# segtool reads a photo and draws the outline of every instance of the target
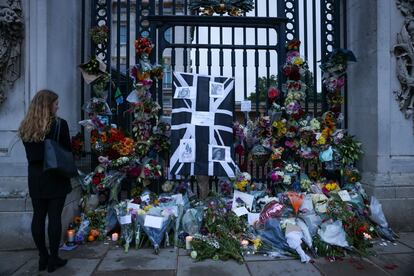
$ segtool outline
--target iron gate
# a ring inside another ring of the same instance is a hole
[[[164,80],[153,86],[153,96],[163,108],[162,112],[167,115],[171,110],[172,86],[172,71],[179,71],[232,76],[236,77],[236,100],[246,99],[253,92],[252,105],[253,117],[266,111],[266,87],[277,84],[280,88],[282,81],[279,73],[285,59],[285,42],[296,37],[302,41],[301,53],[307,60],[312,74],[307,76],[309,88],[306,92],[305,112],[317,115],[328,109],[324,90],[321,84],[321,72],[317,63],[335,48],[346,46],[346,0],[255,0],[255,9],[241,17],[219,16],[200,16],[189,10],[189,0],[82,0],[82,41],[81,64],[85,61],[87,52],[102,59],[105,63],[114,85],[109,87],[108,99],[110,106],[115,107],[113,93],[115,88],[119,88],[125,98],[133,88],[127,69],[137,62],[133,45],[137,37],[149,37],[155,45],[155,54],[151,55],[152,62],[164,63]],[[105,25],[109,27],[109,38],[106,43],[97,45],[90,41],[87,30],[91,27]],[[118,107],[113,120],[126,128],[129,122],[128,115],[124,112],[127,108],[127,102]],[[266,168],[255,168],[251,167],[253,175],[262,178],[267,174]],[[81,86],[82,102],[90,97],[89,89],[82,81]],[[344,127],[347,128],[347,94],[345,89]]]

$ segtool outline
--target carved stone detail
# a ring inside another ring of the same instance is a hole
[[[404,23],[400,31],[397,35],[397,43],[393,48],[396,59],[396,63],[397,77],[401,85],[401,90],[393,92],[399,104],[399,107],[407,119],[411,117],[414,124],[414,67],[413,69],[414,63],[414,0],[396,0],[396,4],[398,8],[405,17]]]
[[[21,68],[20,60],[21,54],[21,45],[23,37],[23,32],[24,22],[21,5],[21,0],[0,0],[0,81],[0,104],[4,102],[6,98],[5,92],[7,91],[20,76]]]

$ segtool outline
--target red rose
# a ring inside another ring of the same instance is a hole
[[[280,95],[280,91],[276,88],[275,87],[271,87],[270,89],[269,87],[268,94],[269,99],[273,101],[275,99]]]
[[[93,175],[92,182],[95,186],[100,184],[101,180],[101,178],[99,176],[95,175],[94,177]]]
[[[236,154],[240,155],[244,155],[245,151],[243,146],[240,144],[236,146],[235,149]]]
[[[135,178],[139,177],[140,173],[141,175],[141,168],[139,167],[133,167],[129,169],[127,173],[128,177],[133,178]]]

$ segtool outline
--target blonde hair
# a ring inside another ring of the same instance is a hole
[[[51,124],[55,116],[52,111],[54,102],[58,99],[58,95],[54,92],[49,90],[42,90],[37,92],[33,99],[32,99],[27,113],[20,125],[18,132],[23,142],[40,142],[44,140],[46,135],[50,130]]]

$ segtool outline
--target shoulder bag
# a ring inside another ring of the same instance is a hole
[[[44,140],[44,162],[43,171],[55,171],[64,176],[69,178],[74,177],[78,175],[77,169],[75,164],[72,152],[65,149],[59,144],[60,128],[60,119],[57,119],[56,125],[53,137],[54,139],[49,138]]]

